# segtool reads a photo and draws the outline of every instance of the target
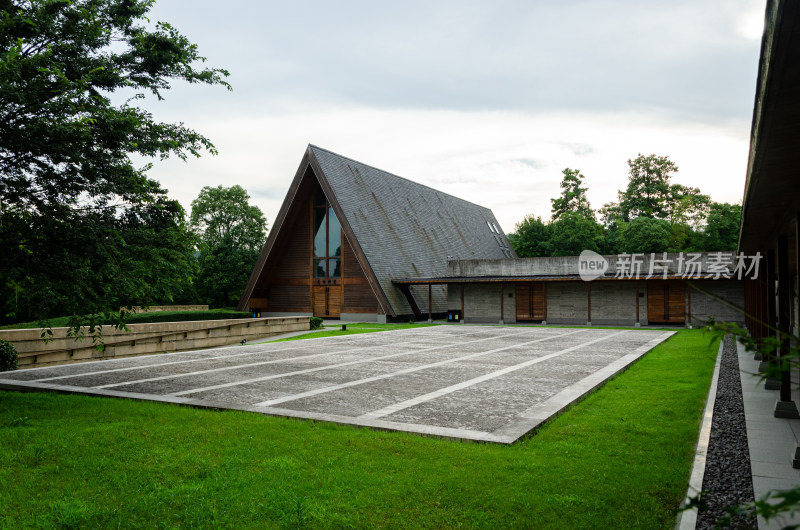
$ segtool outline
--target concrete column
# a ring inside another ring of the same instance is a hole
[[[635,327],[641,327],[640,318],[640,301],[639,292],[640,294],[639,284],[638,280],[634,280],[636,281],[635,296]]]
[[[777,291],[778,299],[778,331],[780,343],[777,362],[783,362],[789,353],[791,328],[791,307],[792,289],[788,258],[788,235],[780,235],[778,239],[777,263],[778,267],[778,287]],[[791,382],[790,371],[787,366],[781,373],[779,398],[775,407],[774,416],[780,418],[800,418],[797,406],[791,398]]]
[[[587,288],[587,326],[591,326],[591,322],[592,318],[591,313],[592,306],[591,305],[591,282],[586,282]]]
[[[464,311],[464,300],[465,284],[461,283],[460,301],[461,305],[460,321],[461,323],[465,323]]]

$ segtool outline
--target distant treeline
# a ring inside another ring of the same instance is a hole
[[[741,205],[715,202],[695,188],[671,183],[672,177],[679,169],[667,156],[640,155],[629,162],[629,178],[627,188],[618,192],[618,201],[606,204],[596,212],[591,206],[586,196],[587,187],[583,186],[584,176],[576,169],[564,168],[560,196],[551,200],[552,206],[551,221],[546,221],[533,214],[526,216],[508,237],[519,257],[578,255],[588,249],[602,254],[668,252],[734,251],[737,247],[741,209]]]

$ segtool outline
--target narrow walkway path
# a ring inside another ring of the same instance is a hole
[[[774,417],[775,404],[778,398],[778,391],[769,391],[764,389],[764,383],[759,383],[758,364],[751,353],[745,351],[741,344],[737,344],[750,455],[755,498],[759,499],[771,490],[784,490],[800,486],[800,470],[792,468],[791,462],[800,437],[800,420],[779,419]],[[760,516],[758,522],[759,529],[778,529],[790,524],[800,524],[800,513],[793,518],[784,518],[780,520],[771,520],[769,525]],[[793,388],[799,383],[793,380]]]

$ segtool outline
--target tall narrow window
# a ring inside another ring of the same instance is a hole
[[[314,199],[313,218],[314,222],[313,239],[313,277],[318,278],[341,278],[341,247],[342,241],[341,226],[334,212],[322,191],[318,190]]]

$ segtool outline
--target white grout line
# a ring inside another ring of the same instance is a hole
[[[508,346],[475,353],[460,357],[408,368],[386,374],[379,375],[330,386],[318,389],[282,397],[258,403],[252,406],[259,407],[267,407],[284,402],[296,400],[350,387],[377,381],[423,370],[437,367],[470,359],[510,349],[524,346],[535,343],[559,338],[581,332],[581,330],[571,332],[533,340]],[[549,356],[546,355],[539,359],[544,359]]]
[[[422,353],[439,349],[458,347],[467,344],[526,334],[528,332],[519,332],[503,335],[486,337],[469,341],[439,345],[427,348],[391,354],[330,365],[294,371],[290,372],[219,384],[206,387],[196,388],[186,390],[169,394],[167,395],[179,396],[242,385],[315,372],[359,364]]]
[[[135,384],[179,378],[234,370],[251,367],[282,363],[340,354],[359,352],[376,348],[380,348],[382,346],[370,346],[366,347],[353,348],[345,350],[340,350],[333,352],[326,352],[314,354],[261,361],[253,363],[240,364],[185,373],[173,374],[148,378],[113,383],[91,387],[92,388],[100,389],[111,388]]]
[[[302,347],[287,347],[279,349],[263,351],[252,351],[245,353],[208,357],[204,357],[196,359],[151,364],[121,368],[84,372],[76,374],[58,376],[31,380],[38,382],[43,382],[64,379],[97,375],[150,368],[158,368],[163,366],[167,366],[197,362],[236,358],[251,355],[260,355],[288,351],[292,351],[302,349]],[[340,352],[331,352],[335,354]]]
[[[689,480],[686,496],[682,503],[682,507],[686,505],[690,497],[698,495],[701,493],[712,425],[714,408],[720,370],[722,354],[725,339],[724,336],[720,343],[711,384],[708,395],[695,452],[695,456]],[[676,530],[695,530],[697,521],[698,511],[696,507],[679,512],[675,526]]]
[[[164,366],[214,360],[222,360],[251,355],[262,355],[288,351],[293,351],[307,349],[309,345],[300,343],[291,347],[264,350],[238,354],[209,357],[180,361],[161,363],[91,372],[38,379],[32,381],[41,382],[119,372],[148,368],[158,368]],[[263,361],[252,363],[193,372],[185,374],[178,374],[135,380],[92,387],[99,389],[108,388],[130,384],[168,379],[176,377],[221,371],[286,361],[300,360],[328,355],[334,355],[382,347],[382,344],[372,346],[360,346],[360,347],[308,355]]]
[[[365,414],[360,417],[375,419],[392,414],[413,406],[430,401],[443,396],[510,373],[560,356],[573,351],[608,339],[626,332],[622,331],[558,351],[486,374],[419,396]],[[509,348],[500,348],[487,353],[491,353],[504,350]],[[518,345],[523,346],[540,341],[532,341]]]

